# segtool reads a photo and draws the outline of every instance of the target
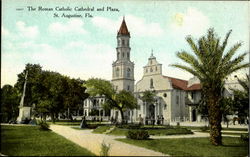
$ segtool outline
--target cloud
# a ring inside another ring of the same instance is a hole
[[[31,39],[35,38],[39,35],[39,31],[37,26],[26,26],[25,22],[21,21],[19,21],[16,23],[16,27],[21,38],[22,37],[23,37]]]
[[[10,32],[7,30],[9,29],[7,29],[2,26],[1,33],[2,31],[2,36],[5,37],[10,35]]]
[[[12,32],[3,26],[2,27],[2,31],[1,31],[3,39],[3,40],[18,41],[28,40],[32,40],[36,39],[39,35],[40,34],[39,30],[37,26],[27,26],[25,22],[21,21],[19,21],[15,23],[15,28]]]
[[[87,43],[83,41],[73,41],[61,47],[56,47],[49,44],[32,42],[33,41],[22,41],[24,42],[13,43],[13,47],[6,47],[2,55],[2,69],[1,73],[2,75],[1,84],[12,84],[16,83],[18,73],[22,72],[22,71],[27,63],[38,64],[42,66],[44,70],[56,71],[64,75],[77,78],[86,79],[93,77],[97,77],[107,79],[111,79],[112,73],[112,62],[115,58],[115,49],[109,45],[105,44],[93,44]],[[3,42],[7,43],[6,41]]]
[[[132,35],[143,37],[147,36],[148,37],[157,37],[163,34],[163,32],[164,32],[159,23],[152,22],[148,22],[143,18],[132,15],[126,15],[125,19],[126,21],[127,26]],[[123,16],[122,18],[122,16],[117,20],[113,20],[103,17],[95,17],[92,19],[92,23],[96,26],[105,31],[106,31],[110,32],[114,34],[117,33],[118,30],[121,24]]]
[[[83,28],[84,24],[84,22],[82,20],[78,19],[73,19],[69,20],[66,24],[59,22],[55,22],[51,24],[50,24],[48,29],[51,34],[56,35],[64,35],[66,33],[68,34],[69,33],[84,34],[88,32]]]
[[[206,32],[209,27],[209,20],[207,16],[206,16],[200,11],[194,8],[188,8],[186,13],[183,13],[179,12],[173,15],[172,18],[172,22],[170,26],[172,31],[174,31],[171,33],[174,33],[179,36],[179,35],[184,36],[191,35],[196,37],[202,35]]]

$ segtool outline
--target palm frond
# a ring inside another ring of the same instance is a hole
[[[186,71],[194,75],[195,76],[197,76],[200,80],[202,77],[202,75],[198,72],[189,67],[183,65],[177,64],[171,64],[170,66],[176,67]]]
[[[226,36],[222,45],[221,50],[223,53],[227,44],[228,39],[232,31],[231,29],[226,35]]]
[[[197,57],[198,57],[200,63],[201,62],[203,61],[203,57],[202,53],[196,45],[193,40],[189,35],[186,39],[186,40],[189,44],[189,45]]]
[[[245,90],[245,91],[249,92],[249,75],[246,75],[246,79],[241,79],[237,78],[239,83]]]
[[[204,66],[201,66],[196,58],[192,55],[184,51],[180,52],[179,53],[178,51],[177,56],[185,62],[189,64],[195,71],[198,71],[205,74],[206,72],[207,71],[202,68]]]
[[[228,62],[240,47],[241,47],[242,43],[238,43],[234,45],[225,55],[222,60],[223,64],[225,62]]]
[[[240,63],[243,61],[244,61],[245,57],[247,54],[248,53],[244,53],[240,55],[234,59],[230,61],[224,63],[225,67],[224,66],[225,70],[226,70],[238,65]]]
[[[228,75],[233,73],[234,72],[235,72],[241,69],[248,68],[250,67],[250,63],[244,63],[246,64],[242,64],[235,66],[228,71],[227,73]]]

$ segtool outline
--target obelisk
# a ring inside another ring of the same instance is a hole
[[[25,77],[25,80],[24,85],[23,92],[20,103],[19,108],[19,115],[17,119],[17,123],[23,123],[26,119],[29,120],[31,119],[31,107],[29,107],[24,105],[24,101],[26,89],[27,80],[28,72],[27,70]]]

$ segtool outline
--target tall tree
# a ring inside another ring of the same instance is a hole
[[[18,114],[18,108],[20,100],[20,95],[17,90],[17,89],[13,87],[10,85],[4,85],[1,89],[1,122],[9,122],[11,120],[15,120],[17,118]]]
[[[87,93],[88,93],[92,96],[101,95],[105,96],[106,100],[105,104],[104,105],[106,109],[108,105],[108,108],[113,109],[118,109],[120,112],[122,120],[122,124],[124,121],[124,111],[128,109],[133,109],[137,107],[137,103],[136,99],[131,92],[122,90],[117,93],[116,92],[113,87],[110,81],[105,80],[101,79],[92,78],[92,79],[87,80],[84,86],[88,87],[87,88]]]
[[[20,93],[24,92],[23,91],[23,87],[25,80],[25,75],[27,71],[28,73],[26,89],[25,97],[24,101],[24,105],[28,106],[32,106],[33,103],[37,103],[36,94],[37,93],[33,91],[35,86],[39,83],[39,77],[42,71],[42,67],[38,64],[28,64],[30,63],[26,64],[25,69],[19,74],[18,75],[18,79],[16,84],[15,85],[15,86]]]
[[[66,89],[66,90],[63,96],[64,102],[63,102],[65,107],[69,109],[69,111],[68,116],[69,116],[72,121],[72,109],[80,109],[81,106],[83,101],[90,96],[89,95],[89,94],[85,92],[86,89],[87,88],[81,85],[85,82],[83,80],[79,79],[74,79],[64,78],[67,79],[67,85],[63,87]]]
[[[221,129],[222,113],[220,109],[220,100],[222,99],[224,86],[226,77],[232,73],[240,69],[249,67],[250,63],[243,63],[245,57],[247,53],[240,54],[239,56],[232,58],[243,43],[238,43],[234,45],[225,53],[225,49],[227,45],[228,39],[232,31],[230,30],[227,34],[223,42],[224,43],[220,43],[220,38],[216,34],[213,29],[209,29],[206,36],[200,38],[197,43],[189,36],[186,39],[192,50],[195,55],[183,50],[183,51],[177,53],[178,58],[187,63],[189,66],[177,64],[173,64],[172,66],[182,69],[198,77],[201,83],[202,87],[202,92],[208,108],[208,114],[210,126],[210,140],[213,145],[222,145]]]

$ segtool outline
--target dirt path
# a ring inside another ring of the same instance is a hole
[[[158,152],[140,147],[128,144],[114,140],[117,138],[124,138],[124,136],[114,136],[102,134],[96,134],[92,133],[92,130],[77,130],[67,126],[53,125],[50,126],[51,130],[52,130],[58,134],[63,136],[73,142],[87,149],[97,155],[100,155],[101,145],[104,142],[111,145],[111,147],[109,153],[110,156],[168,156],[168,155]]]

